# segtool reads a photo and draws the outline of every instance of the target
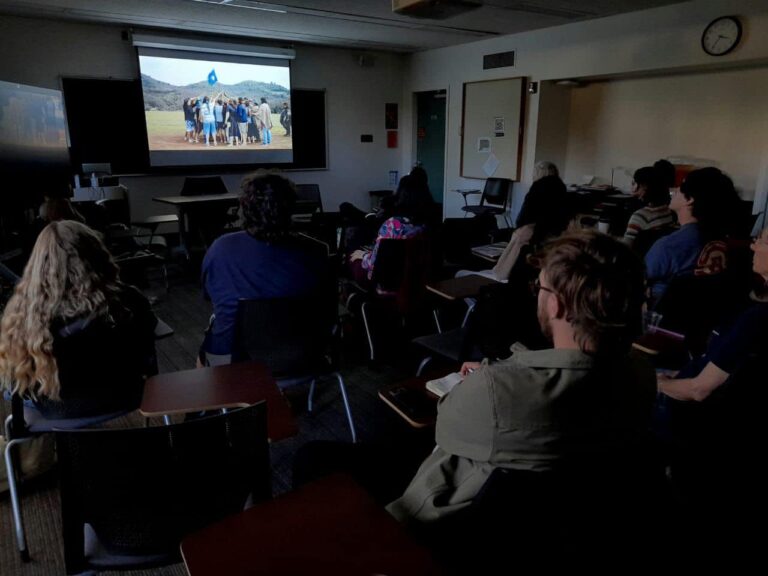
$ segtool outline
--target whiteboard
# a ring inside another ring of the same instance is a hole
[[[520,170],[524,117],[524,78],[506,79],[464,83],[462,132],[461,176],[469,178],[482,178],[495,177],[519,180]]]

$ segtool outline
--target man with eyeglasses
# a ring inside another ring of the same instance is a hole
[[[538,317],[542,330],[554,347],[533,351],[516,344],[509,359],[495,362],[467,363],[461,368],[465,379],[441,399],[438,408],[435,450],[423,463],[403,495],[388,506],[389,512],[402,521],[421,523],[435,522],[468,507],[496,467],[535,471],[553,470],[561,463],[621,454],[648,430],[655,396],[655,373],[650,366],[630,355],[631,344],[641,327],[644,279],[642,262],[626,245],[608,236],[590,231],[563,236],[549,245],[540,257],[541,271],[533,287],[537,294]]]

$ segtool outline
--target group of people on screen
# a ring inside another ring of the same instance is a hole
[[[182,105],[185,128],[184,141],[190,143],[203,143],[207,146],[216,146],[220,144],[228,146],[242,146],[259,143],[264,146],[272,144],[272,111],[266,97],[261,97],[259,102],[243,97],[233,98],[222,92],[214,96],[192,97],[185,100]],[[291,112],[288,102],[283,102],[280,112],[280,121],[285,131],[285,136],[290,136],[291,122]]]
[[[403,522],[434,523],[468,507],[496,467],[546,472],[565,460],[617,454],[651,431],[662,397],[666,419],[670,403],[712,407],[752,358],[768,349],[768,305],[763,297],[768,280],[768,230],[745,244],[753,252],[752,267],[757,282],[752,301],[721,326],[701,357],[695,358],[676,375],[656,374],[648,363],[632,354],[632,345],[641,333],[644,309],[653,305],[676,277],[715,272],[710,244],[745,241],[730,215],[738,198],[731,179],[716,167],[695,170],[675,189],[665,163],[636,171],[633,190],[640,205],[631,216],[623,239],[573,225],[566,210],[568,193],[554,165],[537,165],[540,174],[527,193],[508,247],[494,270],[476,272],[510,283],[517,259],[528,253],[527,264],[537,268],[532,290],[541,333],[550,346],[532,351],[515,344],[506,357],[467,363],[461,369],[464,380],[439,401],[434,449],[387,510]],[[156,321],[145,297],[120,281],[117,267],[97,233],[63,215],[43,228],[0,324],[0,381],[8,392],[22,395],[47,415],[83,415],[137,405],[143,379],[154,370],[152,332]],[[329,265],[325,252],[293,230],[291,215],[296,196],[294,184],[282,175],[271,173],[245,177],[240,200],[244,230],[219,237],[209,248],[202,265],[204,287],[213,302],[214,319],[204,338],[197,363],[201,366],[229,363],[238,299],[284,297],[313,293],[323,284]],[[343,210],[367,240],[349,243],[345,261],[351,279],[370,289],[380,241],[420,237],[441,226],[423,169],[418,168],[403,178],[391,201],[369,220],[349,205]],[[670,232],[655,241],[643,258],[633,248],[644,231],[663,228]],[[669,444],[676,448],[696,442],[681,415]],[[194,137],[196,128],[188,126],[187,139]]]

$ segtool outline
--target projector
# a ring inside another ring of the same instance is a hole
[[[392,8],[393,12],[406,16],[434,19],[442,19],[449,18],[470,10],[478,8],[482,5],[482,0],[392,0]]]

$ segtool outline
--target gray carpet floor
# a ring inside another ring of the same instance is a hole
[[[61,530],[60,505],[56,476],[53,472],[23,484],[22,502],[31,559],[30,563],[22,563],[16,550],[10,502],[7,493],[0,496],[0,576],[45,576],[65,574]],[[382,386],[401,380],[411,374],[414,367],[411,359],[396,358],[398,366],[383,364],[372,366],[365,360],[364,334],[347,334],[342,374],[345,379],[359,438],[363,442],[378,442],[383,438],[399,437],[408,442],[409,435],[415,433],[378,398],[377,393]],[[299,447],[312,440],[330,440],[349,441],[350,435],[342,401],[334,379],[317,385],[316,406],[312,413],[306,411],[307,386],[298,385],[285,391],[299,424],[299,435],[272,444],[273,490],[276,495],[291,489],[293,457]],[[159,368],[163,372],[194,368],[195,356],[210,314],[210,304],[203,300],[199,286],[193,282],[181,282],[168,292],[158,289],[147,291],[148,295],[158,297],[154,307],[157,314],[175,330],[174,335],[157,343]],[[151,575],[186,575],[182,563],[160,569],[125,572],[120,574]],[[116,421],[113,425],[122,426],[143,425],[143,420],[137,413]],[[9,406],[0,404],[0,414],[5,415]]]

